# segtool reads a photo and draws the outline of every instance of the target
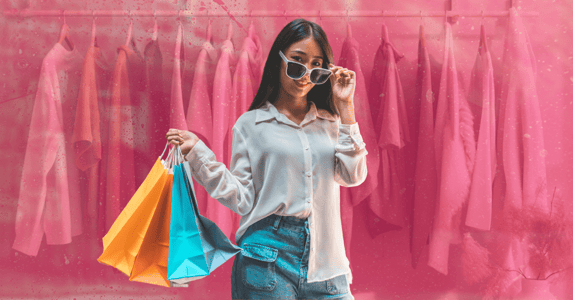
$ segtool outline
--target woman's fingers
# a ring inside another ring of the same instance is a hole
[[[179,145],[183,143],[183,140],[181,138],[175,137],[170,137],[169,139],[168,137],[168,142],[173,144],[175,145]]]
[[[332,67],[331,70],[335,76],[337,82],[344,83],[352,83],[354,78],[355,78],[355,72],[350,70],[346,68],[338,67]]]
[[[166,135],[166,137],[169,143],[171,143],[176,146],[179,145],[183,144],[184,140],[181,134],[181,131],[177,129],[169,129],[169,130]]]
[[[166,135],[167,139],[168,138],[172,136],[178,136],[182,138],[182,135],[180,130],[176,129],[169,129],[169,130]]]

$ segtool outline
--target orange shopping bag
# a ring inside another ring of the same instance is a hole
[[[169,176],[164,164],[161,160],[162,154],[156,161],[150,172],[126,206],[115,221],[108,232],[103,238],[103,252],[98,259],[99,262],[116,268],[128,276],[130,276],[133,268],[135,259],[139,252],[145,236],[150,226],[153,217],[160,201],[166,197],[171,188],[171,184],[168,180]]]
[[[145,234],[141,247],[134,263],[130,278],[131,281],[135,281],[170,287],[170,282],[167,278],[167,272],[169,249],[169,240],[171,213],[171,196],[173,177],[172,171],[170,170],[165,188],[148,230]]]

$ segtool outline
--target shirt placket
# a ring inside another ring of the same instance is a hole
[[[303,171],[305,186],[305,191],[304,200],[309,207],[312,212],[313,185],[312,180],[312,158],[308,138],[302,127],[299,127],[297,131],[299,137],[303,148],[304,158],[304,167]],[[312,218],[311,216],[308,220],[311,233],[314,228]],[[314,252],[314,247],[311,241],[311,253]],[[312,233],[311,238],[312,240]]]
[[[303,148],[304,158],[304,166],[303,173],[305,180],[304,179],[305,185],[305,192],[304,199],[306,203],[310,204],[312,199],[312,169],[312,159],[310,149],[310,145],[307,136],[304,131],[302,127],[299,127],[297,131]]]

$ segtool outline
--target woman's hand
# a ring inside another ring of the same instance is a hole
[[[338,106],[338,104],[346,105],[353,102],[354,95],[356,83],[355,72],[339,66],[335,66],[334,64],[329,64],[329,68],[333,73],[330,79],[332,89],[334,104]]]
[[[174,129],[169,129],[166,135],[168,142],[169,142],[176,146],[179,145],[181,152],[185,157],[200,139],[193,133],[189,131]]]

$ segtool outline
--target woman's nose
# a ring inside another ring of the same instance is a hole
[[[305,75],[301,78],[302,82],[309,82],[310,80],[310,76],[311,68],[308,67],[310,66],[304,65],[307,67],[307,71]]]

